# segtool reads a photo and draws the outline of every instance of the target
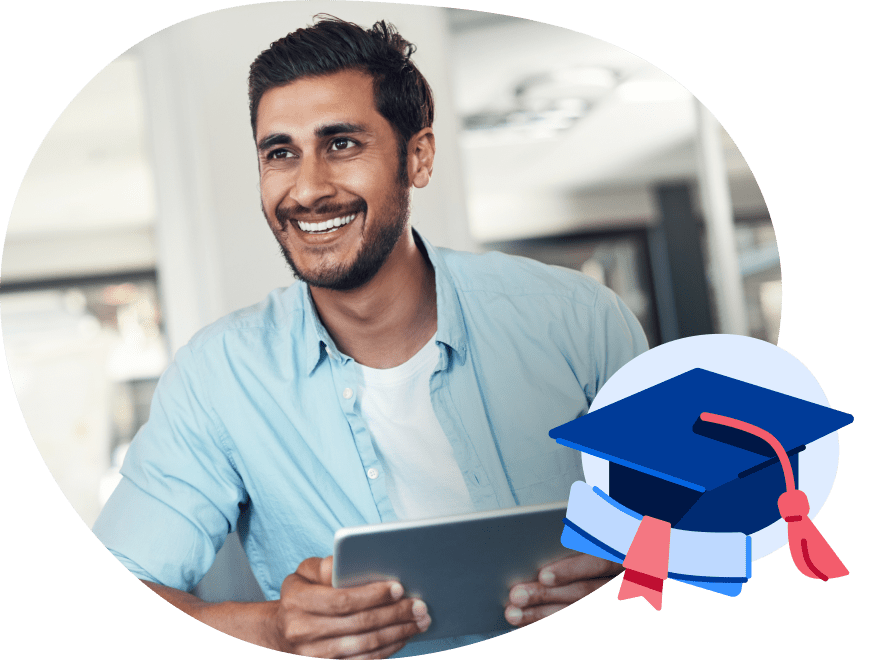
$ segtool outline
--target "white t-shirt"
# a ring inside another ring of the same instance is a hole
[[[471,512],[475,509],[449,442],[434,413],[430,392],[430,378],[440,358],[434,335],[418,353],[402,365],[387,369],[375,369],[358,364],[361,385],[358,394],[362,415],[370,430],[375,450],[385,473],[379,477],[386,480],[387,490],[398,520],[410,520]]]

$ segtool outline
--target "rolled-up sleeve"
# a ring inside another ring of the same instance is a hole
[[[129,449],[121,471],[122,478],[94,525],[93,531],[110,551],[138,578],[183,590],[191,590],[209,569],[227,534],[235,529],[241,506],[246,500],[245,488],[229,453],[224,431],[204,393],[203,380],[214,377],[209,370],[199,368],[196,357],[188,346],[180,350],[160,380],[153,398],[149,420],[138,433]]]

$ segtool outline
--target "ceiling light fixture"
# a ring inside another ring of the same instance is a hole
[[[564,68],[528,77],[515,86],[513,107],[492,111],[481,112],[466,116],[463,121],[467,143],[471,137],[475,143],[516,142],[552,138],[569,129],[590,112],[617,84],[618,74],[608,68],[588,65]]]

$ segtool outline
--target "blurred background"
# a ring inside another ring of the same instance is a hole
[[[781,303],[780,267],[773,228],[758,185],[733,142],[706,109],[675,81],[634,55],[585,35],[522,19],[462,10],[369,3],[284,3],[227,9],[180,23],[134,46],[97,75],[61,115],[36,154],[15,203],[3,251],[0,273],[0,321],[15,390],[30,432],[58,484],[86,524],[91,526],[118,478],[116,473],[132,436],[146,420],[155,383],[176,349],[201,327],[293,281],[260,211],[256,158],[248,118],[246,79],[251,60],[272,42],[325,11],[366,26],[384,17],[420,48],[414,58],[436,93],[437,160],[432,184],[414,195],[412,223],[436,245],[475,251],[496,249],[579,270],[615,289],[639,318],[652,346],[690,335],[725,331],[777,342]],[[253,598],[260,594],[233,535],[196,593],[208,599]]]

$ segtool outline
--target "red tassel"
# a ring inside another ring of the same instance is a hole
[[[823,580],[845,576],[849,572],[815,526],[808,516],[810,508],[807,496],[800,490],[786,491],[778,500],[778,508],[783,518],[788,524],[788,538],[792,557],[798,569],[806,576]]]
[[[807,496],[796,488],[792,467],[781,443],[769,432],[749,423],[717,414],[705,412],[700,415],[701,420],[734,428],[751,434],[767,442],[774,450],[784,472],[786,491],[778,498],[778,508],[783,518],[788,524],[789,545],[794,562],[804,575],[826,581],[830,578],[846,576],[848,571],[808,517],[810,508]]]

